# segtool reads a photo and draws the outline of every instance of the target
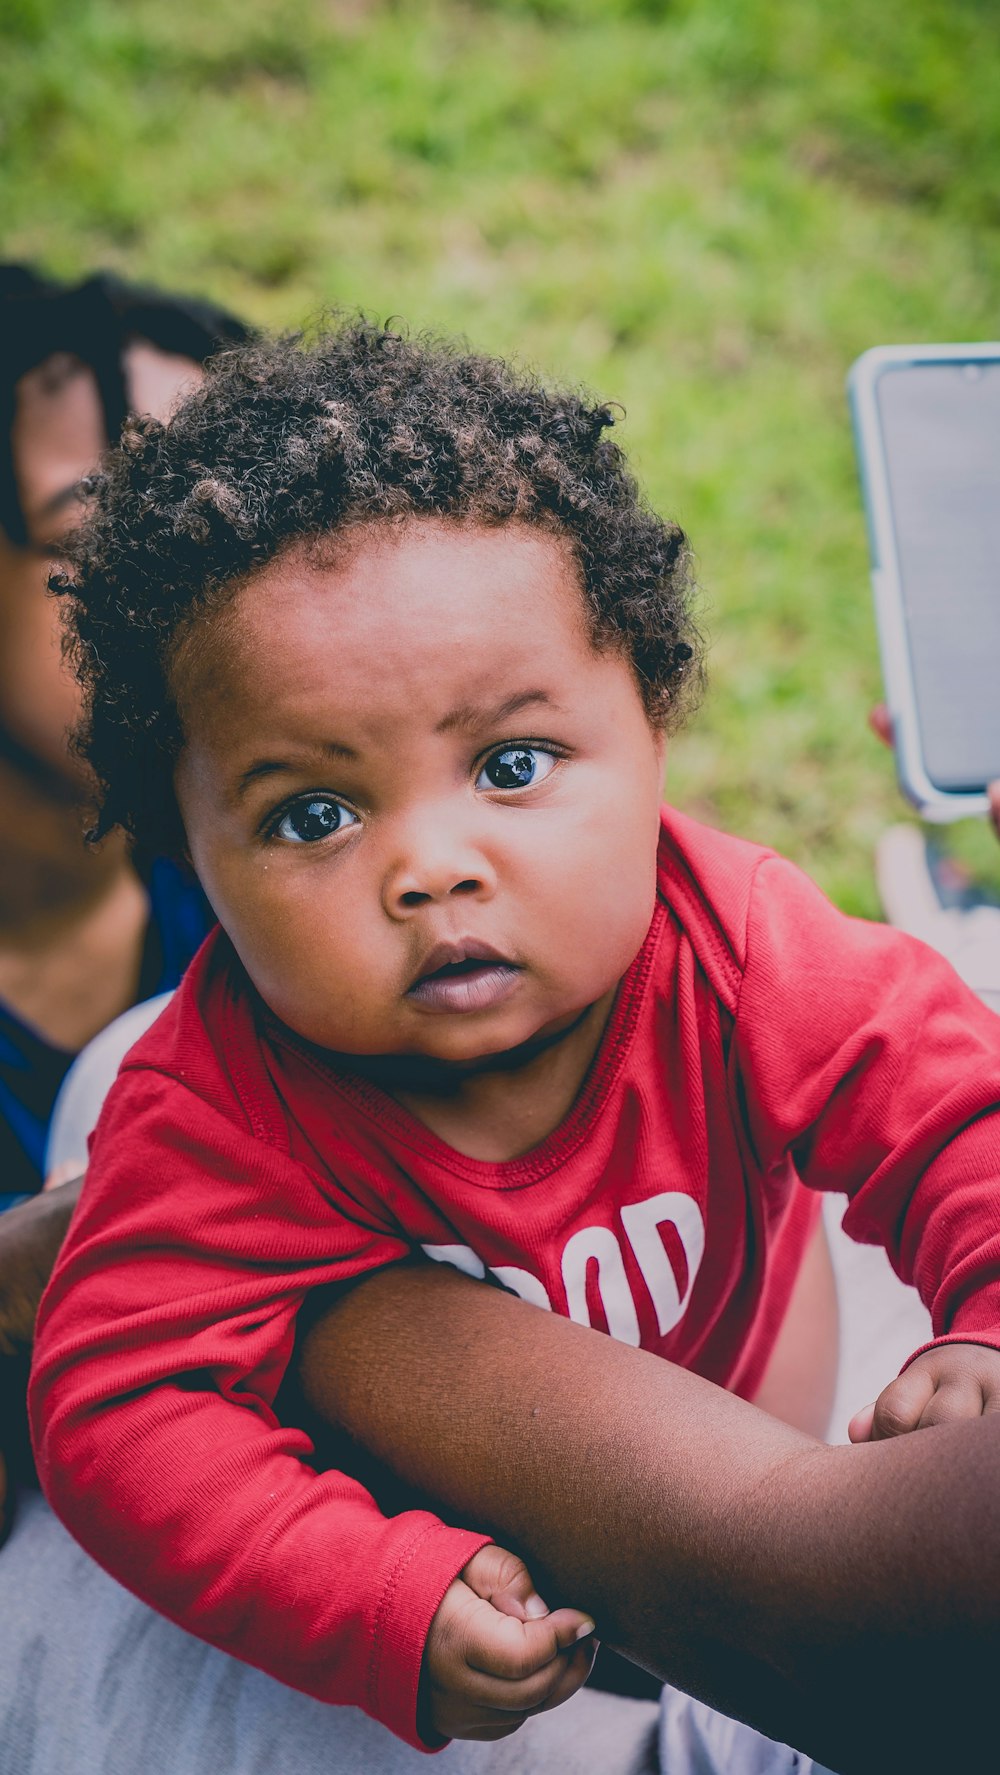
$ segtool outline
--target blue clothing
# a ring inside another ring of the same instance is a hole
[[[53,1045],[0,1001],[0,1211],[41,1189],[44,1152],[54,1101],[76,1054]],[[175,987],[214,920],[199,886],[168,859],[157,859],[150,868],[146,883],[151,906],[136,996],[136,1003]]]

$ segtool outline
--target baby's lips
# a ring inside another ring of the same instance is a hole
[[[464,962],[489,966],[511,967],[515,965],[491,945],[471,936],[438,942],[425,956],[419,972],[411,984],[411,991],[445,969],[459,966]]]

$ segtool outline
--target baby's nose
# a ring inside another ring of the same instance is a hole
[[[394,917],[405,917],[422,906],[454,897],[490,897],[496,885],[493,869],[474,847],[453,839],[445,842],[423,843],[418,847],[408,847],[407,853],[399,858],[387,874],[384,897],[387,912]]]

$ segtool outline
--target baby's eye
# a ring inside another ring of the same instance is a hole
[[[536,784],[550,774],[556,763],[555,754],[537,747],[524,745],[512,745],[500,749],[488,758],[477,780],[476,788],[515,789]]]
[[[301,844],[315,843],[357,822],[357,816],[343,805],[328,797],[315,795],[306,797],[288,807],[272,829],[275,836],[287,842]]]

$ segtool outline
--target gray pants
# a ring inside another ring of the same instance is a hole
[[[133,1598],[77,1547],[38,1495],[23,1498],[11,1538],[0,1554],[0,1775],[417,1775],[433,1769],[444,1775],[676,1775],[831,1775],[817,1764],[667,1687],[658,1705],[585,1689],[560,1708],[528,1721],[513,1737],[495,1744],[453,1743],[432,1762],[352,1707],[333,1707],[302,1695],[195,1639]]]
[[[656,1705],[584,1691],[563,1707],[530,1721],[514,1737],[494,1745],[456,1742],[432,1762],[352,1707],[335,1708],[298,1693],[199,1641],[146,1608],[97,1567],[71,1539],[38,1496],[23,1498],[11,1539],[0,1554],[0,1775],[418,1775],[439,1767],[444,1775],[651,1775],[656,1768]]]

